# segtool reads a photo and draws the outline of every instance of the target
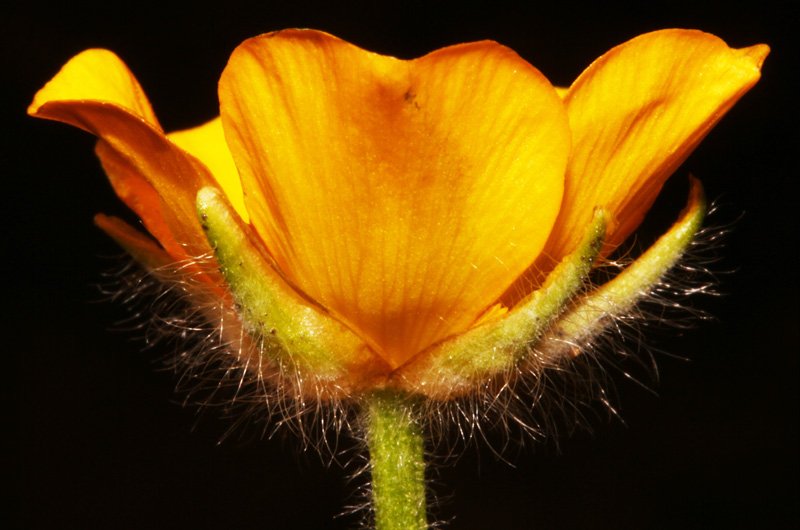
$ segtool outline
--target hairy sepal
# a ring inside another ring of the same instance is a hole
[[[606,216],[602,210],[598,210],[577,249],[561,261],[548,276],[542,287],[529,295],[504,316],[479,325],[463,334],[440,344],[420,355],[393,375],[393,382],[413,394],[421,394],[435,400],[446,400],[466,395],[501,377],[505,380],[518,364],[535,353],[534,346],[557,317],[568,307],[571,300],[583,287],[602,246],[606,231]],[[543,369],[548,365],[548,359],[540,359]]]
[[[298,396],[332,399],[346,398],[363,389],[378,386],[389,369],[383,360],[377,355],[350,329],[300,294],[281,277],[275,267],[251,236],[248,230],[219,191],[213,188],[202,188],[197,197],[197,208],[203,228],[213,249],[222,274],[234,298],[247,332],[257,337],[259,346],[254,354],[262,357],[257,364],[267,363],[278,367],[278,372],[287,376],[282,383],[293,385]]]
[[[692,177],[688,202],[680,217],[667,232],[663,235],[646,251],[610,281],[578,298],[573,305],[548,331],[538,346],[541,355],[556,359],[568,359],[581,354],[594,339],[619,318],[627,314],[643,299],[649,296],[658,286],[662,279],[679,261],[688,249],[700,229],[706,213],[706,205],[702,184]]]

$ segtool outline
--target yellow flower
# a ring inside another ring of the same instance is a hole
[[[602,254],[608,254],[637,228],[665,181],[721,117],[759,79],[759,68],[769,49],[764,45],[735,50],[711,34],[675,28],[642,35],[614,48],[590,65],[568,89],[555,89],[542,74],[507,47],[488,41],[451,46],[410,61],[374,54],[318,31],[287,30],[248,39],[234,51],[219,83],[220,117],[196,128],[167,134],[162,130],[140,86],[124,64],[110,51],[92,49],[75,56],[36,96],[28,111],[34,116],[66,122],[98,135],[97,153],[118,196],[135,211],[157,243],[115,217],[97,216],[97,224],[152,270],[215,252],[222,274],[192,265],[184,272],[201,275],[206,297],[215,298],[269,346],[252,354],[278,356],[285,350],[297,370],[314,364],[332,394],[388,386],[439,396],[450,395],[448,374],[426,375],[459,339],[477,329],[502,322],[542,291],[555,267],[580,247],[599,209],[606,214]],[[203,216],[213,216],[205,227],[197,215],[198,202]]]

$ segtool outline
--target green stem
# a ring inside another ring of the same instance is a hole
[[[375,393],[368,397],[366,404],[366,437],[370,458],[373,510],[374,508],[376,530],[427,530],[424,446],[422,431],[416,420],[413,403],[404,395],[387,391]]]

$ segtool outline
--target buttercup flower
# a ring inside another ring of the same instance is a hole
[[[249,356],[244,364],[265,377],[289,371],[293,376],[280,381],[298,396],[355,397],[381,390],[445,400],[465,394],[527,362],[546,366],[574,354],[575,346],[602,330],[606,316],[624,312],[676,262],[698,228],[703,212],[702,189],[693,181],[689,205],[673,228],[637,261],[604,286],[586,292],[584,280],[597,260],[610,254],[638,227],[666,180],[724,114],[758,79],[766,45],[733,50],[717,37],[697,31],[673,29],[645,34],[614,48],[591,64],[568,89],[555,89],[541,73],[509,49],[491,41],[454,45],[410,61],[377,55],[318,31],[287,30],[248,39],[234,51],[219,83],[220,117],[193,129],[165,134],[135,77],[111,51],[92,49],[75,56],[36,96],[28,111],[33,116],[66,122],[99,136],[96,152],[118,196],[137,213],[151,238],[116,218],[99,215],[96,223],[156,275],[180,262],[179,274],[197,276],[193,296],[214,301],[234,325],[228,339]],[[212,255],[216,267],[202,267],[196,259]]]

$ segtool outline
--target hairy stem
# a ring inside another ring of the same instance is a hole
[[[366,438],[369,452],[372,489],[372,499],[376,530],[427,530],[424,446],[422,430],[416,420],[413,403],[403,395],[395,392],[381,391],[368,396],[365,408],[366,420]]]

